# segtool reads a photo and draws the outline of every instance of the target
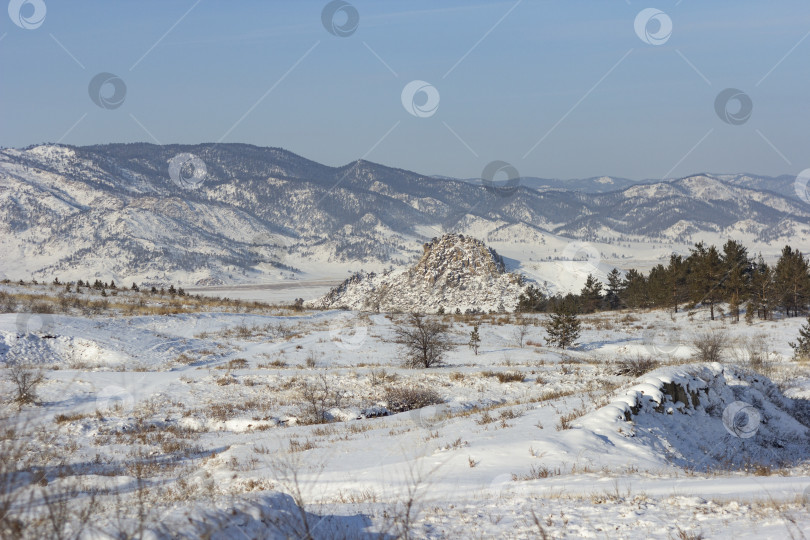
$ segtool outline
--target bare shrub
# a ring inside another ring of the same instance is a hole
[[[427,471],[421,469],[420,465],[410,463],[405,477],[406,487],[401,499],[396,501],[387,508],[385,513],[386,521],[384,529],[395,538],[403,540],[410,540],[416,537],[415,530],[417,521],[425,506],[425,496],[430,493],[432,487],[430,479],[436,476],[440,464]]]
[[[96,490],[86,490],[74,476],[67,480],[60,483],[58,487],[52,486],[40,486],[41,496],[46,518],[40,525],[43,530],[37,531],[40,537],[58,540],[74,540],[81,538],[95,514],[98,504]]]
[[[323,464],[312,465],[308,464],[307,469],[314,469],[314,471],[305,471],[305,460],[298,451],[281,454],[271,459],[270,464],[275,474],[275,479],[283,491],[290,495],[294,504],[288,513],[282,513],[271,524],[291,538],[313,539],[313,529],[318,523],[310,524],[311,520],[315,517],[307,512],[308,504],[313,490],[317,482],[309,483],[305,482],[304,477],[305,472],[313,472],[316,479],[323,469]]]
[[[408,367],[416,367],[429,368],[441,363],[446,352],[452,350],[455,346],[448,333],[448,326],[436,319],[428,318],[421,314],[411,314],[408,318],[408,324],[398,326],[395,330],[396,340],[404,346],[406,356],[404,364]]]
[[[693,346],[696,350],[694,359],[703,362],[720,362],[728,342],[728,337],[723,331],[707,331],[702,333],[697,334],[694,339]]]
[[[644,374],[655,369],[659,366],[659,363],[650,357],[649,357],[639,355],[634,358],[628,358],[620,360],[615,364],[614,373],[617,375],[623,375],[635,377],[639,377]]]
[[[742,337],[729,350],[735,362],[741,365],[746,366],[752,370],[767,376],[771,376],[773,369],[772,363],[769,361],[770,351],[768,345],[766,334],[760,333],[755,335]]]
[[[306,424],[314,424],[325,423],[329,421],[328,410],[334,407],[339,407],[344,394],[342,390],[334,388],[331,385],[325,374],[321,374],[315,381],[302,381],[299,385],[299,393],[300,399],[304,402],[301,421]]]
[[[19,405],[30,404],[37,402],[37,388],[44,380],[44,374],[39,370],[27,368],[18,363],[13,363],[8,367],[7,378],[14,385],[16,393],[13,401]]]
[[[384,369],[374,370],[372,369],[369,373],[370,382],[372,386],[380,386],[387,383],[391,383],[397,380],[397,373],[389,373]]]
[[[43,531],[35,531],[31,526],[31,516],[35,509],[35,498],[27,496],[31,487],[47,484],[46,474],[47,466],[53,456],[55,434],[30,416],[15,412],[8,416],[0,416],[0,538],[28,538],[57,537],[52,535],[45,535]]]
[[[560,468],[553,469],[545,466],[532,465],[529,472],[521,474],[512,473],[512,481],[524,481],[548,478],[554,476],[558,476],[562,474]]]
[[[384,398],[388,409],[393,412],[403,412],[428,406],[443,403],[443,400],[435,390],[428,388],[400,387],[388,387],[386,391]]]
[[[530,328],[530,322],[527,318],[519,317],[516,322],[516,326],[512,332],[512,336],[513,344],[519,348],[524,348],[526,343],[525,339],[529,332]]]

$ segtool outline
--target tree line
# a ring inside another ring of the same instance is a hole
[[[810,305],[810,261],[797,249],[785,245],[775,266],[767,264],[761,254],[754,259],[740,242],[729,239],[721,249],[698,242],[687,256],[673,254],[666,265],[658,264],[646,274],[634,269],[628,270],[624,275],[615,267],[607,276],[607,283],[603,283],[590,274],[579,294],[548,296],[531,284],[519,299],[518,312],[556,312],[589,313],[607,310],[651,308],[666,309],[676,312],[682,308],[691,308],[699,305],[708,307],[712,321],[722,311],[720,305],[727,304],[730,316],[738,322],[744,308],[746,320],[751,321],[755,317],[765,320],[772,319],[774,313],[781,310],[787,317],[807,313]]]

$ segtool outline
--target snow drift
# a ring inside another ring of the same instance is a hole
[[[810,458],[810,401],[785,397],[776,385],[762,375],[736,367],[712,363],[662,368],[647,374],[610,404],[581,418],[578,426],[599,433],[621,434],[662,454],[673,464],[691,469],[704,470],[717,469],[750,470],[757,467],[788,467]]]

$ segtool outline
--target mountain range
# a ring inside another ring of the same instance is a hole
[[[788,178],[703,174],[665,181],[633,183],[624,179],[602,178],[564,183],[528,178],[504,185],[434,177],[361,160],[339,167],[326,166],[281,149],[235,144],[163,145],[136,143],[77,147],[49,144],[0,151],[0,249],[3,253],[0,278],[114,279],[125,282],[201,285],[251,283],[322,277],[341,279],[357,270],[380,271],[411,264],[421,257],[419,245],[448,232],[472,235],[498,248],[508,268],[537,281],[551,280],[547,288],[566,288],[560,269],[546,271],[549,263],[587,257],[596,273],[641,259],[659,261],[699,240],[717,241],[734,236],[757,250],[777,252],[786,242],[800,247],[810,245],[810,206],[790,193]]]

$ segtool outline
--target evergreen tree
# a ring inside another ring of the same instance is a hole
[[[131,288],[132,291],[139,292],[140,289],[139,288],[136,284],[137,283],[133,282]]]
[[[580,293],[582,309],[584,313],[592,313],[598,309],[602,302],[602,289],[603,285],[593,275],[589,274],[587,277],[586,282]]]
[[[670,306],[671,277],[669,273],[663,265],[659,264],[652,268],[648,276],[646,286],[647,292],[645,296],[650,304],[655,307],[661,308]]]
[[[627,273],[622,283],[621,300],[626,306],[635,309],[646,305],[646,279],[641,273],[634,269],[630,269]]]
[[[795,358],[798,360],[810,359],[810,316],[807,321],[799,331],[799,336],[796,343],[788,343],[794,351]]]
[[[480,345],[479,325],[475,324],[473,329],[470,333],[470,337],[468,345],[473,350],[475,355],[477,356]]]
[[[667,268],[668,280],[670,287],[670,297],[668,305],[671,309],[677,314],[680,304],[688,302],[689,297],[688,276],[688,265],[681,254],[672,254]]]
[[[619,270],[615,268],[607,275],[608,282],[608,286],[606,294],[606,300],[609,309],[614,310],[618,309],[621,304],[620,295],[622,288],[622,278]]]
[[[548,298],[538,288],[533,285],[529,285],[521,295],[518,301],[517,311],[522,312],[529,312],[546,311],[548,304]]]
[[[177,292],[173,284],[169,287],[168,291],[170,295],[174,296]]]
[[[779,302],[785,310],[787,316],[795,316],[806,309],[807,303],[810,296],[810,266],[807,260],[800,251],[794,250],[789,246],[785,246],[775,268],[774,277],[777,289],[780,293]]]
[[[725,275],[723,269],[722,261],[717,248],[713,245],[707,248],[704,243],[700,242],[695,247],[690,255],[691,275],[691,299],[694,304],[708,304],[710,308],[710,319],[715,320],[715,306],[723,300],[722,289]]]
[[[723,247],[722,264],[725,277],[724,286],[724,296],[729,305],[731,313],[735,321],[739,323],[740,307],[748,296],[752,271],[752,265],[746,248],[739,242],[729,239]]]
[[[753,306],[761,320],[768,320],[776,303],[774,276],[773,270],[765,261],[760,253],[757,261],[753,266],[751,281],[751,294]]]
[[[565,349],[575,345],[580,333],[580,322],[575,312],[569,308],[561,305],[557,307],[548,320],[542,323],[548,335],[546,339],[547,344]]]
[[[745,321],[750,326],[753,322],[754,316],[756,311],[753,303],[750,299],[746,305]]]

